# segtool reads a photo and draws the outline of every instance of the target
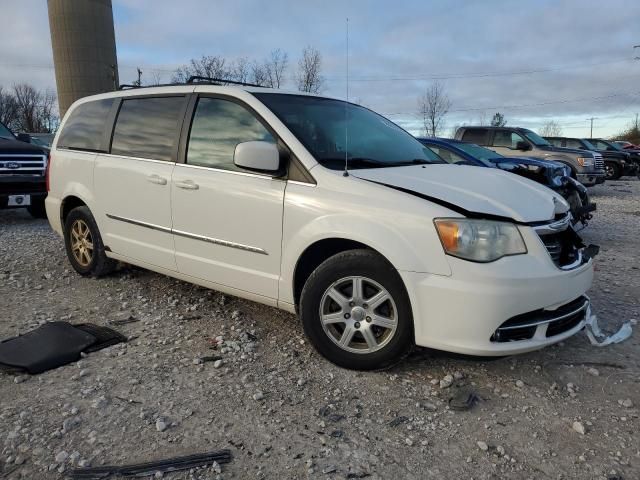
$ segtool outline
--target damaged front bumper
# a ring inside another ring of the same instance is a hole
[[[557,222],[545,225],[547,231],[528,226],[519,227],[528,250],[528,254],[506,257],[491,263],[479,264],[451,257],[447,257],[453,273],[449,276],[433,275],[411,272],[400,272],[407,287],[413,308],[416,344],[422,346],[471,355],[497,356],[528,352],[564,340],[584,328],[589,303],[586,293],[591,285],[593,277],[592,257],[597,253],[597,246],[585,246],[569,225],[564,230],[554,231],[552,227],[557,226]],[[551,248],[557,239],[559,243],[557,251]],[[553,242],[545,241],[545,235],[551,235]],[[573,242],[573,253],[566,251]]]

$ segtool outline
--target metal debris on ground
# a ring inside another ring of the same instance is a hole
[[[603,347],[612,344],[622,342],[630,337],[632,333],[632,327],[630,322],[625,322],[617,332],[607,337],[600,329],[597,322],[597,316],[591,312],[591,308],[589,306],[586,313],[587,322],[586,320],[585,331],[587,336],[592,345],[599,347]]]
[[[467,390],[460,390],[452,396],[449,399],[448,403],[451,410],[460,411],[467,411],[471,409],[477,403],[482,399],[475,392]]]
[[[117,476],[130,477],[140,477],[154,475],[158,472],[166,473],[190,469],[216,463],[219,464],[229,463],[232,459],[230,450],[220,450],[211,452],[191,455],[144,463],[125,466],[115,466],[93,467],[80,468],[72,470],[68,475],[74,479],[104,479]]]

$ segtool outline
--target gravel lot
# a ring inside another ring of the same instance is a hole
[[[640,479],[640,348],[637,321],[640,317],[640,181],[626,179],[590,189],[599,208],[592,225],[582,232],[585,240],[602,246],[596,261],[596,280],[590,294],[602,328],[611,331],[630,319],[636,324],[631,340],[605,348],[592,347],[582,332],[563,344],[530,354],[493,360],[462,357],[421,349],[389,372],[361,373],[339,369],[321,359],[309,345],[295,316],[139,269],[127,268],[100,280],[80,278],[67,264],[62,242],[43,220],[32,220],[24,210],[0,211],[0,338],[9,338],[52,320],[103,324],[132,317],[137,321],[116,328],[133,339],[128,343],[94,353],[76,363],[30,378],[0,374],[0,478],[61,478],[72,465],[124,464],[222,448],[231,448],[235,459],[220,470],[214,468],[164,475],[170,479],[259,478],[376,478],[381,479],[466,478],[581,478]],[[450,395],[471,387],[484,399],[469,412],[452,411],[446,406]],[[202,357],[220,355],[223,362],[201,361]]]

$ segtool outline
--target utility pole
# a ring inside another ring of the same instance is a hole
[[[598,118],[596,117],[592,117],[590,118],[586,119],[590,121],[590,138],[593,138],[593,121]]]

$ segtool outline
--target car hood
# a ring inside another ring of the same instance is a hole
[[[551,152],[555,152],[563,154],[568,154],[582,156],[594,156],[593,152],[586,150],[577,149],[561,147],[551,146],[538,146],[537,148],[544,151]]]
[[[490,160],[493,163],[514,163],[518,164],[531,165],[539,167],[545,167],[549,168],[556,167],[561,167],[564,165],[559,162],[551,160],[544,160],[531,157],[500,157],[498,158],[494,158]]]
[[[6,139],[0,136],[0,155],[7,154],[44,154],[43,149],[28,143],[16,140]]]
[[[415,166],[354,170],[350,172],[352,176],[377,183],[416,195],[444,206],[467,216],[482,217],[503,217],[522,223],[549,221],[554,219],[555,215],[567,212],[570,207],[562,197],[546,187],[525,178],[497,169],[460,165],[434,164],[425,166]]]

